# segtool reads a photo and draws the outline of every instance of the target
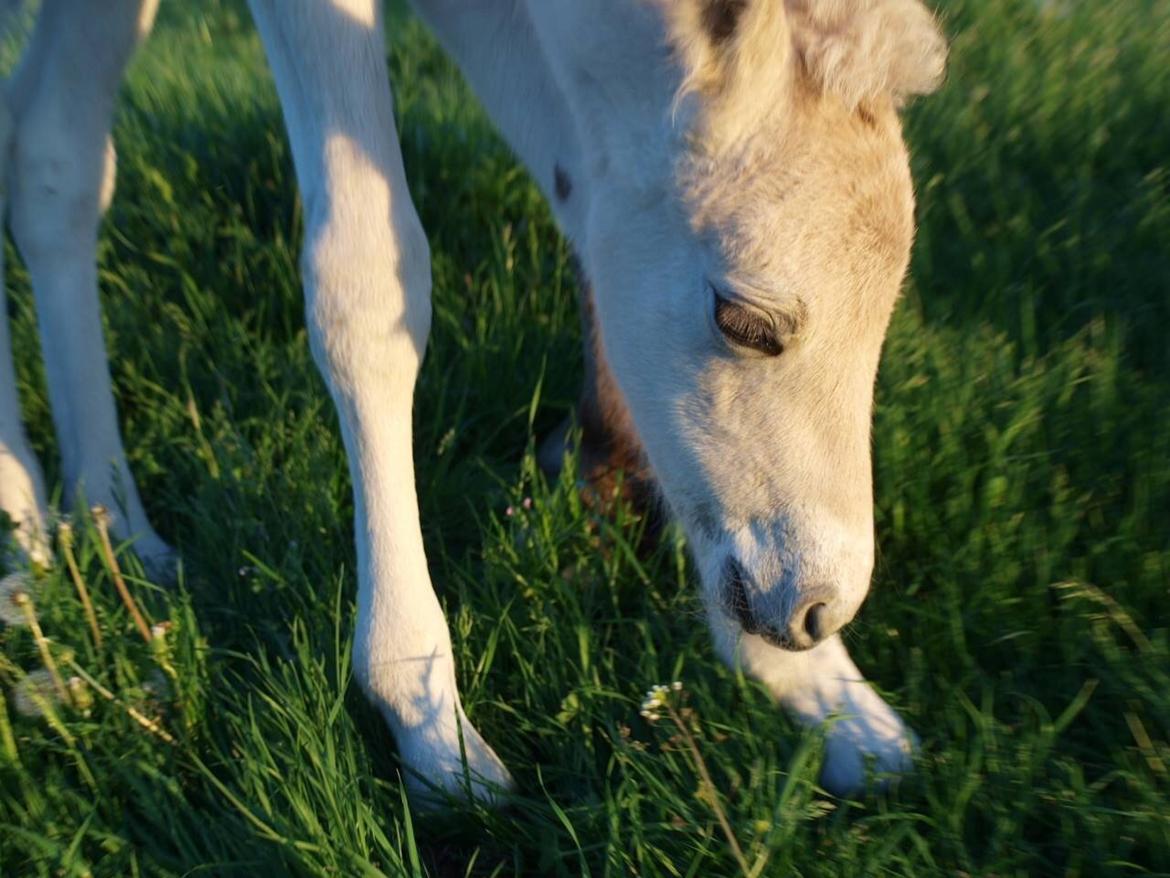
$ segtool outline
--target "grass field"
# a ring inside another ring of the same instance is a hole
[[[349,677],[354,588],[350,492],[335,417],[307,350],[296,264],[300,217],[279,108],[248,16],[229,0],[170,2],[132,70],[118,118],[119,192],[105,225],[99,258],[112,367],[130,458],[157,528],[183,552],[180,588],[153,587],[127,553],[123,561],[152,621],[170,620],[166,657],[145,646],[113,589],[90,522],[74,520],[80,567],[96,601],[104,644],[98,649],[63,564],[34,590],[40,622],[68,676],[83,670],[105,689],[88,712],[58,706],[47,719],[23,716],[13,692],[42,661],[28,627],[0,631],[0,875],[738,875],[688,750],[637,714],[650,685],[681,678],[700,727],[699,745],[747,858],[767,875],[1123,875],[1170,871],[1170,26],[1170,1],[947,0],[940,6],[953,46],[947,86],[907,112],[921,223],[911,273],[885,349],[875,419],[875,491],[879,560],[870,599],[847,636],[857,661],[923,737],[917,772],[888,794],[838,801],[815,789],[821,746],[712,655],[684,545],[672,535],[647,559],[633,552],[642,524],[631,514],[603,522],[581,507],[570,479],[548,486],[534,473],[533,442],[562,418],[575,397],[581,362],[570,257],[537,193],[422,27],[395,11],[390,54],[408,176],[433,249],[435,321],[415,410],[420,496],[432,574],[449,614],[468,713],[514,771],[520,790],[508,809],[423,817],[406,808],[392,741]],[[27,279],[10,247],[9,306],[28,427],[53,485],[60,485]]]

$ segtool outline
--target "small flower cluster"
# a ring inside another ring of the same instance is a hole
[[[521,504],[521,508],[526,511],[532,510],[533,505],[533,501],[531,497],[525,497]],[[508,505],[504,512],[505,516],[511,518],[517,514],[517,510],[513,505]]]
[[[13,689],[13,705],[18,714],[28,717],[39,717],[44,715],[44,707],[47,703],[51,708],[60,702],[53,674],[47,669],[41,668],[29,672],[21,678]]]
[[[652,723],[662,718],[661,709],[667,706],[669,696],[671,692],[679,692],[683,689],[681,681],[675,681],[670,684],[657,684],[648,691],[641,704],[640,714],[643,718]]]
[[[712,809],[744,878],[757,878],[767,860],[768,848],[764,848],[753,866],[749,864],[730,823],[727,813],[698,743],[697,736],[700,732],[698,718],[692,709],[682,706],[685,697],[681,681],[675,681],[670,684],[657,684],[647,692],[642,702],[640,714],[651,725],[661,719],[668,719],[678,731],[670,737],[669,746],[663,745],[660,749],[681,751],[689,757],[699,777],[699,788],[695,795]]]
[[[26,672],[0,655],[0,679],[16,678],[12,690],[13,704],[17,713],[33,718],[43,716],[68,740],[69,733],[57,715],[57,707],[64,707],[84,717],[91,715],[96,695],[123,708],[135,722],[162,740],[172,744],[176,741],[158,722],[104,687],[78,663],[72,649],[50,640],[42,629],[33,599],[40,586],[32,571],[14,573],[0,578],[0,624],[28,627],[41,659],[42,667]],[[125,581],[108,532],[112,517],[104,507],[94,506],[91,511],[104,564],[123,603],[153,655],[157,666],[142,687],[155,711],[165,706],[153,702],[169,697],[171,689],[167,676],[178,680],[168,636],[174,625],[167,620],[150,625]],[[66,520],[57,527],[58,544],[89,624],[95,649],[101,653],[103,638],[85,580],[73,552],[75,533]],[[76,672],[67,677],[68,669]]]

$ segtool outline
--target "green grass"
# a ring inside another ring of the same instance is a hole
[[[874,442],[879,561],[870,600],[847,634],[858,663],[923,736],[919,770],[888,795],[834,801],[814,788],[821,746],[712,656],[686,552],[675,536],[639,561],[637,519],[600,520],[581,507],[569,479],[547,486],[533,473],[532,442],[561,418],[574,398],[581,362],[569,255],[537,193],[424,31],[413,20],[395,27],[391,54],[407,173],[434,252],[435,323],[415,411],[420,500],[433,576],[449,614],[468,713],[516,773],[520,790],[509,810],[422,817],[406,808],[392,741],[349,677],[354,581],[350,492],[335,417],[307,350],[296,267],[300,214],[277,103],[255,34],[234,3],[170,4],[132,71],[118,119],[119,191],[101,239],[102,285],[112,366],[131,461],[158,529],[182,549],[183,579],[173,592],[130,577],[154,620],[169,619],[174,680],[161,687],[158,664],[118,602],[89,525],[79,522],[79,557],[106,635],[97,649],[65,571],[53,570],[34,593],[45,634],[116,696],[84,714],[61,708],[54,722],[18,715],[12,697],[0,702],[0,875],[733,875],[737,869],[684,750],[637,716],[641,695],[653,683],[682,678],[701,725],[700,745],[748,859],[767,853],[766,875],[1122,875],[1170,871],[1170,158],[1170,4],[948,0],[942,8],[953,46],[947,86],[907,112],[921,220],[911,277],[892,325],[879,380]],[[53,484],[60,484],[26,277],[10,249],[9,305],[29,430]],[[28,629],[0,629],[0,681],[6,691],[41,662]],[[125,708],[136,705],[177,739],[172,746],[136,724]],[[503,515],[527,495],[532,511]]]

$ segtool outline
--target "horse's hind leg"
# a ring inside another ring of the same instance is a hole
[[[46,504],[42,478],[37,460],[28,445],[22,426],[3,285],[4,251],[0,245],[0,510],[16,528],[13,534],[19,549],[31,559],[42,564],[48,561],[44,532]],[[7,155],[11,125],[6,101],[0,100],[0,181],[4,178],[6,169],[2,167],[3,158]],[[7,534],[0,530],[0,560],[4,554]],[[5,205],[0,185],[0,217],[4,215]]]
[[[146,563],[162,568],[169,558],[169,550],[149,525],[125,459],[108,371],[99,307],[96,256],[98,225],[113,192],[115,158],[109,135],[115,99],[126,62],[152,22],[157,0],[111,0],[97,8],[82,0],[45,0],[25,62],[15,75],[10,90],[13,125],[9,178],[11,189],[10,223],[15,241],[27,265],[34,291],[53,416],[62,457],[69,502],[83,495],[88,502],[108,507],[117,536],[134,539],[135,549]]]

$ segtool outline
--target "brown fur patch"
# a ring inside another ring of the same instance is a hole
[[[582,434],[578,462],[580,475],[586,486],[583,493],[588,503],[605,512],[619,496],[641,511],[652,510],[656,489],[626,403],[607,365],[593,310],[592,296],[587,283],[583,282],[580,297],[580,310],[585,358],[585,376],[574,419]],[[572,417],[546,438],[538,454],[542,468],[549,477],[559,474]]]
[[[559,201],[564,202],[571,196],[573,186],[572,181],[568,173],[558,164],[554,164],[554,191]]]

